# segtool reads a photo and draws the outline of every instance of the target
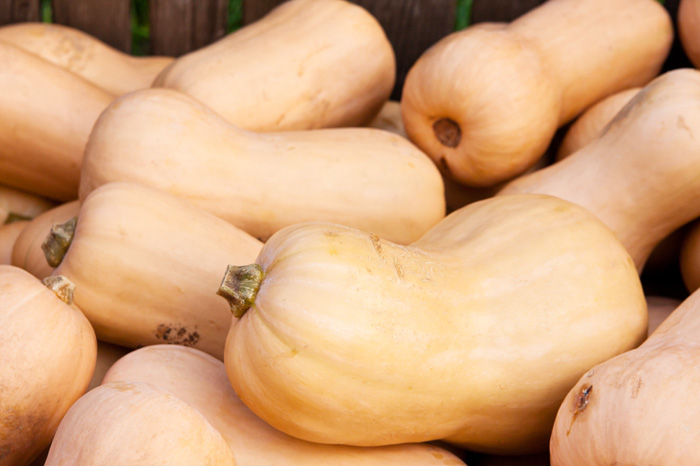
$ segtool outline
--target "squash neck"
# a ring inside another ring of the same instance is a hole
[[[257,263],[244,266],[238,266],[230,265],[228,266],[217,294],[225,298],[229,303],[233,315],[237,318],[241,318],[249,308],[253,305],[264,276],[263,270]]]

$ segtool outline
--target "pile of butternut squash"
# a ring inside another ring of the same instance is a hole
[[[412,64],[399,102],[388,100],[396,79],[395,53],[380,24],[367,10],[347,0],[288,0],[263,18],[182,57],[130,57],[80,31],[54,24],[22,23],[0,27],[0,326],[0,466],[303,465],[687,465],[700,463],[698,409],[692,395],[700,386],[700,348],[695,338],[700,319],[700,131],[700,70],[663,68],[675,34],[673,19],[657,0],[549,0],[509,24],[479,23],[442,38]],[[694,64],[700,46],[700,0],[682,0],[677,19],[682,46]],[[682,295],[658,295],[644,276],[662,264],[676,266]]]

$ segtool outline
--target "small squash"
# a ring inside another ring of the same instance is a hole
[[[180,57],[163,71],[154,82],[154,86],[165,87],[186,93],[207,105],[232,124],[252,131],[284,131],[346,126],[361,126],[371,121],[389,97],[395,82],[395,59],[393,49],[380,24],[370,13],[355,3],[344,0],[290,0],[277,7],[261,19],[242,28],[207,46]]]
[[[655,246],[674,231],[700,215],[700,179],[697,175],[700,171],[700,109],[700,71],[692,69],[676,69],[659,76],[641,90],[617,115],[602,135],[570,156],[548,167],[518,178],[507,185],[499,194],[526,193],[539,193],[553,195],[581,205],[595,214],[614,231],[631,255],[640,271]]]
[[[25,22],[0,27],[0,41],[10,43],[45,60],[70,71],[116,96],[136,90],[150,87],[156,76],[174,59],[170,57],[148,56],[139,57],[126,54],[108,45],[96,38],[78,29],[58,24]]]
[[[125,381],[110,383],[97,387],[84,395],[72,406],[61,423],[49,450],[45,466],[152,466],[156,465],[179,466],[232,466],[236,464],[233,453],[219,433],[197,410],[168,392],[146,383]]]
[[[609,95],[627,88],[644,85],[659,73],[672,43],[673,35],[672,21],[665,9],[655,0],[549,0],[509,24],[482,23],[448,35],[425,52],[410,69],[405,80],[401,102],[404,122],[408,136],[436,162],[445,173],[462,183],[474,186],[491,186],[522,173],[544,153],[557,129],[592,104]]]
[[[229,261],[243,265],[255,259],[262,246],[259,241],[230,224],[185,202],[173,195],[153,188],[129,183],[111,183],[101,187],[84,199],[77,217],[49,237],[44,248],[50,263],[57,265],[53,273],[67,277],[76,285],[75,302],[87,316],[101,340],[131,348],[160,343],[190,345],[222,358],[226,336],[232,319],[225,302],[215,295],[221,279],[221,271]]]
[[[42,248],[42,244],[55,225],[63,224],[72,218],[77,216],[80,208],[80,203],[77,199],[59,205],[34,217],[18,236],[12,250],[11,264],[25,270],[40,279],[51,275],[55,267],[49,264]]]
[[[590,366],[636,346],[646,337],[647,313],[639,278],[628,254],[611,231],[584,208],[550,196],[526,194],[491,198],[471,204],[449,215],[410,246],[398,246],[371,233],[326,223],[305,223],[288,227],[269,238],[253,266],[228,268],[220,290],[239,318],[230,328],[224,361],[231,384],[246,405],[268,423],[291,435],[314,442],[370,446],[442,439],[465,448],[490,453],[521,454],[545,450],[556,411],[569,388]]]
[[[553,466],[630,465],[700,465],[700,431],[698,424],[700,417],[700,406],[695,399],[700,380],[700,349],[697,336],[700,331],[700,292],[696,292],[683,301],[643,344],[637,348],[592,367],[570,390],[558,412],[550,443],[551,462]]]
[[[135,350],[115,363],[106,374],[104,382],[109,383],[128,380],[150,383],[173,394],[197,409],[222,435],[236,455],[237,466],[252,466],[265,465],[288,466],[300,465],[309,466],[393,466],[413,465],[430,466],[464,466],[464,463],[443,448],[426,444],[412,444],[383,447],[364,448],[341,445],[316,444],[292,437],[275,429],[252,413],[240,400],[231,386],[222,362],[194,348],[168,345],[154,345]]]
[[[61,420],[71,406],[86,391],[96,363],[96,344],[95,335],[87,320],[78,310],[69,304],[74,287],[62,277],[56,277],[45,285],[27,272],[9,265],[0,265],[0,326],[3,336],[0,340],[0,385],[2,392],[0,399],[0,466],[11,466],[30,463],[50,442]]]
[[[130,181],[159,188],[184,198],[192,204],[222,218],[263,241],[282,227],[303,221],[330,221],[368,230],[398,242],[406,243],[414,240],[445,216],[444,189],[441,176],[428,157],[405,139],[390,132],[367,128],[347,128],[275,133],[255,133],[242,130],[226,122],[213,111],[189,96],[169,89],[152,89],[132,93],[117,99],[100,117],[92,132],[86,149],[80,184],[80,199],[99,186],[111,181]]]
[[[113,99],[112,95],[76,75],[37,56],[8,43],[0,41],[0,89],[4,89],[0,96],[0,184],[59,201],[77,200],[81,162],[89,134],[98,116]]]

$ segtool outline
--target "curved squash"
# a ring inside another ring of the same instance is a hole
[[[228,262],[243,264],[253,261],[263,245],[258,240],[216,217],[189,205],[177,197],[155,189],[129,183],[112,183],[99,188],[84,200],[81,206],[72,238],[68,234],[69,248],[58,248],[54,258],[53,242],[50,238],[45,249],[48,258],[60,264],[53,273],[68,277],[77,287],[74,300],[90,321],[101,340],[131,348],[160,343],[190,345],[222,358],[226,336],[231,323],[231,316],[224,301],[214,294],[221,281],[221,271]]]
[[[73,403],[85,392],[95,367],[96,355],[95,335],[87,320],[78,310],[70,306],[70,285],[58,279],[47,286],[24,270],[8,265],[0,265],[0,326],[4,335],[0,342],[0,385],[2,392],[0,399],[0,464],[7,465],[27,464],[49,444],[61,420]]]
[[[196,349],[178,346],[155,345],[135,350],[115,363],[105,376],[104,383],[129,380],[150,383],[173,394],[197,409],[221,434],[235,453],[238,466],[274,465],[279,466],[312,465],[363,466],[420,465],[463,466],[463,462],[442,448],[425,444],[416,444],[369,448],[316,444],[289,436],[273,428],[252,413],[238,398],[229,382],[222,362]]]
[[[17,239],[30,221],[24,220],[13,222],[8,224],[0,225],[0,264],[10,265],[12,262],[12,251]]]
[[[584,111],[573,123],[567,131],[556,153],[556,159],[560,160],[570,155],[597,138],[604,130],[606,126],[617,114],[642,88],[634,87],[611,95],[601,100]]]
[[[209,466],[232,466],[236,464],[233,453],[220,435],[199,412],[175,396],[150,384],[138,382],[114,382],[97,387],[84,395],[72,406],[59,426],[47,457],[46,466],[83,466],[108,464],[112,466],[150,466],[157,465],[180,466],[204,465]]]
[[[118,99],[100,117],[93,130],[86,150],[80,185],[81,199],[98,186],[111,181],[131,181],[159,188],[184,198],[194,205],[224,219],[263,241],[276,231],[290,224],[311,220],[331,221],[365,229],[398,242],[412,242],[445,215],[444,187],[439,173],[428,157],[405,139],[389,132],[367,128],[348,128],[278,133],[254,133],[238,129],[223,120],[214,112],[187,95],[167,89],[153,89],[129,94]]]
[[[9,187],[0,185],[0,224],[14,221],[31,219],[43,212],[50,209],[55,206],[54,202],[39,196]]]
[[[656,0],[549,0],[509,24],[481,24],[448,35],[425,52],[409,70],[404,84],[401,104],[407,135],[449,175],[462,183],[474,186],[491,186],[520,174],[545,152],[557,128],[572,119],[587,107],[610,94],[631,87],[644,85],[658,74],[671,46],[673,35],[672,21],[665,9]]]
[[[115,96],[150,87],[155,78],[166,66],[172,62],[174,58],[157,56],[137,57],[124,53],[106,44],[81,30],[58,24],[40,23],[29,22],[0,26],[0,41],[10,43],[69,71],[78,75]]]
[[[277,233],[264,246],[254,267],[230,268],[219,292],[231,301],[234,312],[242,317],[232,326],[226,343],[225,364],[232,386],[250,409],[275,427],[291,435],[311,441],[357,445],[382,445],[443,439],[471,450],[495,453],[527,453],[545,450],[557,408],[573,382],[592,365],[639,344],[646,335],[647,315],[640,283],[631,259],[612,232],[581,207],[552,197],[536,195],[513,195],[479,201],[454,212],[410,246],[400,246],[365,232],[327,223],[296,224]]]
[[[553,195],[581,205],[595,214],[615,232],[634,260],[640,272],[654,247],[676,229],[700,215],[700,178],[696,175],[700,170],[700,134],[696,130],[700,125],[700,70],[678,69],[663,74],[646,86],[615,118],[600,137],[565,159],[550,166],[519,178],[508,184],[499,194],[507,194],[528,192]]]
[[[236,126],[255,131],[284,131],[347,126],[362,126],[370,121],[389,97],[395,82],[395,61],[393,49],[381,26],[371,14],[356,4],[343,0],[290,0],[277,7],[261,19],[234,32],[214,43],[178,58],[157,77],[153,86],[165,87],[183,92],[201,101]]]
[[[676,18],[678,33],[678,37],[682,47],[686,55],[690,61],[696,68],[700,68],[700,1],[696,0],[679,0]]]
[[[697,335],[700,330],[700,293],[695,292],[674,311],[641,346],[594,367],[573,386],[559,409],[553,431],[550,446],[552,466],[627,465],[655,464],[664,465],[683,465],[700,464],[700,433],[696,427],[700,416],[700,405],[688,400],[693,400],[700,384],[700,352]]]
[[[61,224],[78,215],[80,207],[80,202],[76,200],[61,204],[35,217],[19,235],[12,250],[11,264],[25,270],[40,279],[51,275],[54,269],[47,261],[45,254],[41,246],[54,225]]]
[[[90,131],[98,116],[113,99],[112,95],[72,73],[10,44],[0,41],[0,89],[4,89],[0,96],[0,183],[34,194],[61,201],[69,201],[77,198],[81,163]]]

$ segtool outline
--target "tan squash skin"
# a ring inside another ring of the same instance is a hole
[[[700,215],[700,177],[696,176],[700,169],[700,134],[694,129],[700,126],[700,71],[689,69],[677,69],[663,74],[645,87],[615,118],[600,137],[565,159],[539,171],[523,176],[508,184],[499,194],[507,194],[528,192],[550,194],[581,205],[594,213],[615,232],[634,260],[637,268],[641,271],[653,247],[675,230]]]
[[[174,58],[157,56],[137,57],[124,53],[102,42],[96,38],[78,29],[58,24],[28,22],[2,26],[0,30],[0,41],[10,43],[78,75],[114,95],[118,95],[149,87],[157,75],[172,62]]]
[[[212,44],[180,57],[157,77],[153,85],[185,92],[210,107],[235,126],[255,131],[284,131],[347,126],[362,126],[373,118],[390,95],[395,81],[395,59],[393,49],[381,26],[369,12],[351,2],[343,0],[291,0],[284,3],[259,20],[232,33]]]
[[[3,91],[0,97],[0,183],[31,193],[61,201],[77,199],[81,162],[89,134],[96,119],[113,99],[112,95],[72,73],[12,45],[0,41],[0,87]]]
[[[80,202],[76,200],[61,204],[33,218],[18,237],[12,250],[11,264],[25,270],[40,279],[50,275],[54,269],[47,261],[41,245],[49,233],[53,225],[63,223],[72,218],[77,216],[80,208]]]
[[[696,0],[680,0],[678,4],[678,9],[676,18],[678,31],[678,36],[686,55],[696,68],[700,67],[700,1]]]
[[[401,136],[407,138],[403,124],[401,113],[401,105],[399,101],[389,100],[382,106],[378,114],[371,120],[367,126],[392,132]]]
[[[18,237],[27,225],[30,222],[25,220],[23,221],[18,221],[8,224],[0,225],[0,264],[9,265],[11,264],[12,251],[15,243]]]
[[[79,311],[64,302],[32,275],[16,267],[0,264],[0,325],[3,337],[0,341],[0,385],[2,392],[0,399],[0,466],[13,466],[30,463],[50,442],[62,418],[74,402],[85,392],[95,367],[96,353],[95,335],[87,320]]]
[[[119,360],[133,350],[122,346],[109,343],[99,340],[97,340],[97,355],[95,369],[92,377],[88,386],[88,391],[102,384],[105,376],[111,367]],[[172,347],[172,345],[165,345],[168,347]]]
[[[463,462],[444,449],[426,444],[413,444],[365,448],[340,445],[327,445],[310,443],[287,435],[276,430],[256,416],[237,397],[227,378],[224,366],[222,362],[196,349],[169,345],[155,345],[135,350],[115,363],[105,376],[104,383],[129,380],[150,383],[173,394],[197,409],[221,434],[235,453],[238,466],[274,465],[278,466],[313,465],[362,466],[421,465],[464,466]]]
[[[221,219],[189,205],[173,195],[148,187],[124,183],[114,183],[100,187],[84,200],[80,209],[74,237],[63,260],[53,273],[66,276],[76,284],[75,302],[84,312],[101,340],[131,348],[161,343],[190,345],[223,359],[225,340],[232,318],[225,301],[215,295],[227,263],[245,264],[254,260],[263,245],[259,241]]]
[[[648,335],[651,335],[661,324],[683,301],[674,298],[663,296],[647,296],[646,298],[648,311]]]
[[[45,466],[152,466],[156,465],[179,466],[232,466],[236,464],[234,455],[222,437],[198,411],[167,391],[146,383],[125,381],[106,384],[93,389],[78,400],[67,413],[57,432],[48,454]]]
[[[194,205],[224,219],[263,241],[276,231],[290,224],[313,220],[330,221],[364,229],[400,243],[412,242],[445,215],[444,189],[441,176],[429,158],[404,138],[386,131],[367,128],[348,128],[276,133],[254,133],[238,129],[189,96],[168,89],[153,89],[129,94],[118,99],[100,117],[90,137],[81,174],[80,195],[81,200],[95,188],[110,181],[131,181],[160,188],[184,198]]]
[[[691,293],[697,290],[700,286],[700,223],[696,222],[690,225],[686,234],[682,241],[679,259],[681,273],[684,284],[687,290]]]
[[[646,336],[647,314],[640,282],[630,258],[612,233],[586,210],[550,196],[520,195],[493,198],[471,204],[448,216],[411,246],[400,246],[365,232],[325,223],[298,224],[277,233],[265,244],[256,262],[265,273],[253,305],[231,328],[226,344],[225,365],[232,385],[243,401],[262,418],[288,434],[311,441],[357,445],[381,445],[442,439],[470,450],[503,454],[523,454],[545,450],[557,407],[576,379],[594,364],[637,345]]]
[[[635,87],[618,92],[607,97],[588,108],[574,122],[567,131],[556,153],[556,159],[560,160],[570,155],[597,138],[608,124],[617,114],[641,89],[640,87]]]
[[[700,432],[697,427],[700,416],[700,405],[694,401],[700,381],[700,350],[697,336],[700,331],[700,293],[695,292],[676,309],[639,348],[620,355],[594,367],[575,384],[560,407],[555,423],[550,445],[552,466],[629,465],[689,465],[700,464]]]
[[[543,154],[558,127],[571,120],[588,106],[617,91],[645,84],[657,75],[670,48],[673,36],[672,21],[666,11],[656,0],[549,0],[509,24],[476,25],[447,36],[428,49],[416,62],[407,75],[402,94],[402,112],[407,135],[448,174],[459,182],[474,186],[491,186],[520,174]]]
[[[0,223],[5,223],[19,219],[30,219],[35,217],[39,214],[54,207],[55,203],[45,198],[9,187],[0,185]]]

